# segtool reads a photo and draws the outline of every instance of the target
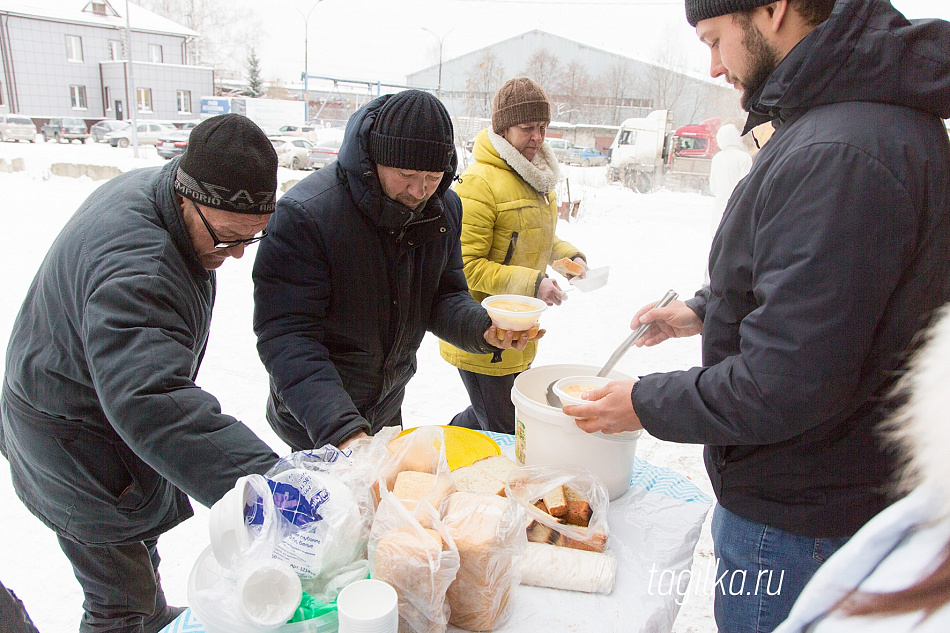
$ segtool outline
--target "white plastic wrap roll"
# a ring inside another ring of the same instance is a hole
[[[609,594],[613,590],[617,566],[615,558],[611,555],[539,543],[529,542],[521,564],[521,584],[526,585],[584,592]]]

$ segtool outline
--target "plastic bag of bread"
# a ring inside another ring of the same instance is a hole
[[[412,512],[391,493],[383,492],[373,525],[369,549],[369,558],[373,577],[387,582],[395,588],[398,596],[399,633],[442,633],[446,630],[449,617],[449,608],[446,602],[447,589],[456,576],[459,566],[459,554],[450,534],[439,518],[438,511],[424,500],[419,501]]]
[[[381,481],[386,490],[393,491],[399,474],[405,471],[409,471],[434,475],[446,474],[450,472],[446,455],[443,428],[434,425],[421,427],[408,434],[398,436],[387,443],[387,454],[384,458],[380,474]],[[427,498],[434,507],[438,507],[447,492],[443,490],[436,490],[434,496]]]
[[[501,627],[510,618],[513,600],[512,593],[520,581],[519,565],[527,544],[524,527],[526,515],[519,505],[506,498],[486,493],[462,491],[449,495],[442,507],[442,520],[452,537],[458,549],[460,564],[457,577],[448,589],[447,600],[451,611],[450,624],[471,631],[490,631]]]
[[[604,553],[609,535],[606,517],[609,504],[609,496],[603,483],[587,470],[575,467],[553,466],[525,466],[510,471],[506,485],[506,495],[520,505],[527,515],[526,530],[528,541]]]

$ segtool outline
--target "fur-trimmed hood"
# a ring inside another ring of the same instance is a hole
[[[553,191],[560,178],[560,171],[557,159],[549,145],[544,141],[532,161],[529,161],[503,137],[488,129],[487,134],[492,146],[504,162],[533,188],[541,194],[546,195]],[[475,160],[480,160],[477,155]]]
[[[907,462],[901,485],[906,489],[924,485],[934,490],[944,502],[938,514],[950,516],[950,303],[940,311],[927,335],[928,339],[912,361],[910,370],[899,383],[899,392],[907,398],[906,403],[887,424],[888,429],[903,448]]]

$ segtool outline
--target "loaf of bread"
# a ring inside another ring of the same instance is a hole
[[[490,631],[499,627],[510,617],[513,587],[519,583],[519,575],[514,563],[516,556],[523,553],[526,541],[524,529],[524,516],[512,501],[490,494],[467,492],[456,492],[448,497],[443,514],[443,521],[458,548],[460,566],[455,580],[450,586],[447,593],[451,624],[469,631]]]
[[[458,468],[451,472],[451,476],[458,491],[476,492],[504,496],[505,492],[504,487],[504,482],[497,479],[487,474],[473,465]]]
[[[617,567],[615,558],[606,554],[564,548],[546,544],[529,542],[520,565],[521,577],[521,584],[535,586],[592,593],[608,594],[612,591],[616,576]]]
[[[424,530],[424,534],[416,532],[396,532],[380,539],[377,545],[373,572],[372,576],[393,586],[397,593],[400,629],[422,633],[444,633],[448,620],[449,610],[445,600],[445,592],[448,584],[455,575],[458,564],[457,554],[453,551],[443,551],[443,540],[435,530]]]
[[[508,475],[510,471],[518,467],[519,465],[505,455],[496,455],[483,458],[474,462],[472,466],[493,478],[503,483],[507,480]]]
[[[577,263],[570,259],[565,257],[554,261],[551,265],[555,271],[569,278],[583,274],[585,270],[584,266]]]

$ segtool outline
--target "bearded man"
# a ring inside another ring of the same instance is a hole
[[[592,403],[565,408],[586,432],[643,429],[662,440],[705,444],[705,463],[718,501],[711,526],[717,560],[715,611],[719,631],[771,631],[785,618],[800,590],[826,558],[891,501],[887,490],[897,461],[878,436],[877,425],[897,404],[888,397],[919,332],[950,295],[950,148],[942,119],[950,116],[950,24],[937,20],[910,22],[884,0],[686,0],[687,18],[711,52],[711,75],[723,77],[743,92],[742,105],[749,113],[745,131],[770,121],[776,130],[732,195],[713,241],[709,260],[710,282],[691,299],[661,308],[643,307],[632,321],[658,324],[637,345],[654,345],[669,338],[702,333],[703,367],[645,376],[635,383],[614,382],[588,396]]]

